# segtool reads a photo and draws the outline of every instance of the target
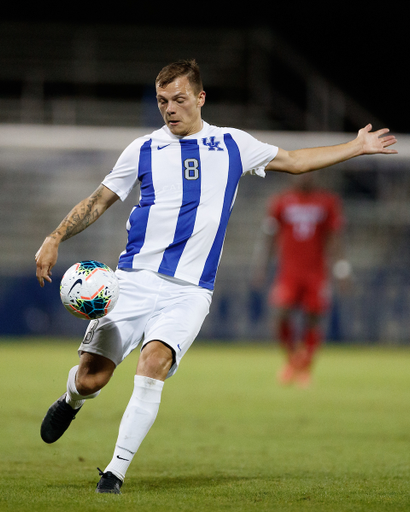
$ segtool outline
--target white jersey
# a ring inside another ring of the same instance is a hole
[[[134,141],[124,150],[112,171],[102,183],[124,200],[136,185],[140,183],[140,201],[132,210],[127,223],[128,239],[125,251],[120,255],[118,267],[122,269],[145,269],[171,276],[212,290],[222,251],[227,225],[236,195],[239,180],[242,175],[248,173],[265,176],[264,168],[276,156],[278,148],[259,141],[247,133],[237,129],[212,126],[204,122],[200,132],[188,137],[176,137],[166,126]]]

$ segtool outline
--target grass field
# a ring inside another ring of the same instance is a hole
[[[1,388],[0,442],[2,467],[2,490],[0,494],[0,511],[139,511],[143,512],[176,511],[410,511],[410,348],[324,348],[316,367],[314,383],[310,389],[281,388],[276,384],[275,375],[282,357],[276,348],[261,344],[194,344],[174,378],[167,381],[158,418],[131,465],[120,496],[95,494],[94,489],[99,478],[96,467],[104,468],[111,458],[120,419],[131,393],[137,353],[131,355],[117,370],[112,380],[97,399],[87,403],[63,438],[53,445],[44,445],[39,436],[40,423],[49,405],[64,391],[67,372],[77,361],[76,353],[77,343],[55,340],[41,343],[27,340],[0,342]]]

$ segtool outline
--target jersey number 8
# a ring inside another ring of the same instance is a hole
[[[190,180],[195,180],[199,178],[199,163],[197,159],[193,158],[188,158],[184,160],[184,173],[185,179]]]

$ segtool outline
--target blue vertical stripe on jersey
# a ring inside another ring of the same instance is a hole
[[[201,174],[199,146],[196,140],[180,140],[181,154],[181,177],[183,188],[182,204],[179,212],[173,241],[167,248],[164,253],[158,272],[170,276],[174,276],[179,262],[187,242],[192,234],[196,220],[197,208],[199,204],[201,191]]]
[[[198,285],[208,289],[213,289],[217,270],[225,237],[227,226],[231,213],[238,184],[243,172],[243,168],[239,148],[232,137],[229,133],[224,135],[224,141],[228,151],[229,159],[229,167],[227,184],[226,186],[222,211],[219,227],[211,249],[205,264],[204,269]]]
[[[134,229],[128,229],[128,239],[125,253],[120,256],[118,268],[132,268],[134,255],[139,253],[144,244],[146,231],[150,210],[155,201],[155,192],[152,177],[152,165],[151,146],[152,140],[150,139],[141,146],[138,170],[138,179],[141,184],[141,198],[139,203],[129,217],[129,222]]]

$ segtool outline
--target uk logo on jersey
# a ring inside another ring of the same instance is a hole
[[[221,147],[220,146],[221,141],[217,141],[215,140],[215,136],[211,136],[207,138],[203,138],[202,141],[205,146],[208,146],[208,150],[211,151],[215,151],[215,150],[219,151],[223,151],[223,148]]]

